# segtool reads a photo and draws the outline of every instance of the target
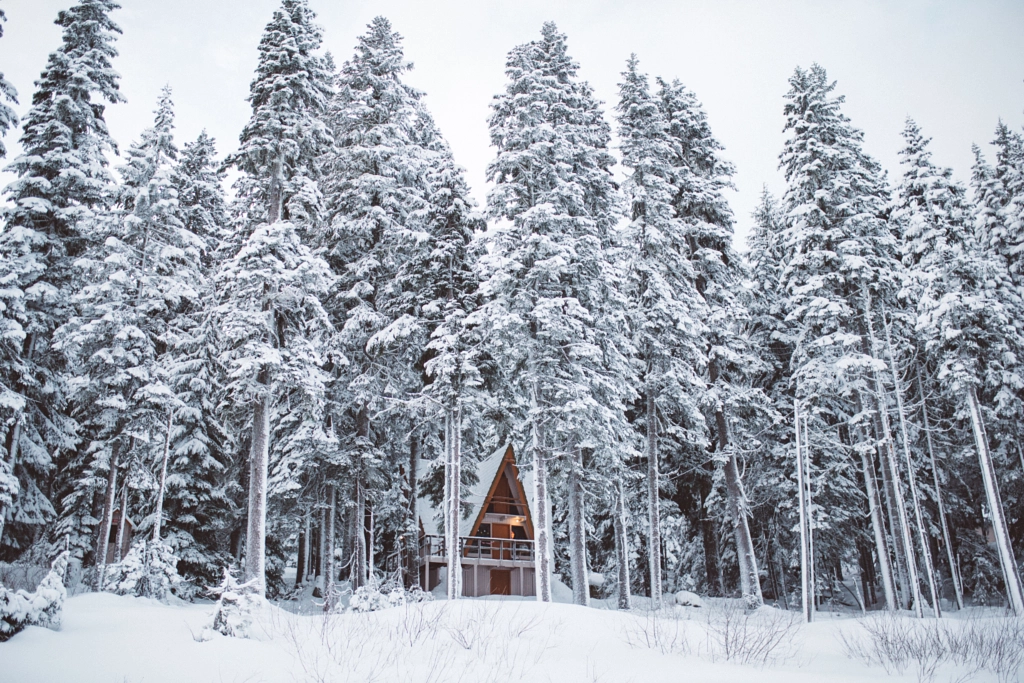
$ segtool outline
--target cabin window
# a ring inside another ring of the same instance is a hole
[[[511,526],[512,538],[516,540],[528,540],[527,537],[525,527],[519,526]]]
[[[490,538],[491,536],[491,528],[490,524],[480,524],[476,535],[477,537]]]

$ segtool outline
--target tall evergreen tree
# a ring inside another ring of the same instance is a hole
[[[306,0],[284,0],[265,28],[259,47],[259,59],[249,98],[253,113],[240,138],[240,148],[231,160],[245,175],[239,189],[250,207],[247,228],[251,233],[235,260],[284,249],[298,262],[285,261],[281,268],[267,263],[254,271],[269,290],[260,296],[265,318],[282,316],[293,303],[282,300],[284,284],[293,268],[318,270],[319,266],[294,240],[294,235],[310,228],[319,218],[319,194],[315,189],[319,171],[318,160],[329,143],[322,117],[330,95],[329,62],[316,52],[322,44],[322,33]],[[272,410],[276,396],[272,368],[281,369],[280,350],[290,341],[276,330],[274,322],[264,322],[252,328],[267,337],[251,350],[267,351],[261,344],[271,344],[279,351],[251,358],[257,362],[255,382],[264,386],[244,393],[245,399],[253,401],[252,433],[250,457],[248,521],[245,578],[259,580],[261,595],[265,590],[266,506],[268,461],[270,450]],[[230,296],[237,296],[252,304],[247,272],[256,266],[240,262],[220,276],[233,281]],[[297,354],[310,364],[320,360],[322,352],[303,348]],[[320,274],[302,286],[318,287]],[[297,304],[301,309],[311,303],[301,299]],[[285,219],[295,223],[277,225]]]
[[[228,475],[230,438],[220,403],[225,400],[225,370],[218,356],[224,343],[211,310],[216,303],[215,282],[215,255],[229,223],[222,185],[225,173],[217,159],[214,141],[204,130],[194,142],[185,144],[171,176],[178,200],[178,216],[184,230],[196,238],[198,273],[195,298],[181,306],[163,338],[167,348],[160,362],[166,371],[166,382],[179,402],[173,417],[166,487],[164,534],[179,560],[179,570],[183,577],[200,586],[213,583],[227,562],[218,539],[233,511]]]
[[[612,227],[617,217],[617,194],[611,178],[610,132],[589,85],[577,79],[578,66],[567,54],[566,39],[553,23],[545,23],[539,39],[513,48],[506,61],[507,87],[492,104],[491,139],[498,152],[487,173],[495,185],[487,200],[490,215],[501,220],[484,240],[488,253],[481,261],[485,302],[481,310],[491,354],[505,359],[502,385],[519,416],[519,432],[528,444],[534,479],[534,520],[537,548],[537,594],[540,601],[551,601],[551,489],[555,481],[548,474],[564,473],[568,489],[582,485],[583,451],[592,451],[595,458],[623,443],[624,403],[635,395],[627,366],[618,356],[631,350],[629,340],[609,322],[622,312],[625,302],[615,305],[620,280],[609,254]],[[588,592],[582,496],[573,494],[569,511],[572,579],[575,602],[586,604]]]
[[[630,264],[635,299],[633,303],[635,339],[644,385],[644,413],[648,487],[649,565],[652,604],[660,606],[662,587],[661,566],[659,457],[659,406],[665,423],[678,414],[691,425],[703,422],[692,388],[700,383],[698,374],[706,359],[698,340],[706,333],[700,318],[704,305],[695,285],[696,276],[690,260],[687,225],[675,210],[676,181],[682,169],[677,167],[679,152],[670,130],[670,124],[658,98],[651,95],[646,75],[640,73],[635,55],[629,61],[620,86],[619,119],[623,165],[632,170],[623,188],[631,203],[631,222],[625,239],[635,257]]]
[[[52,518],[54,510],[41,485],[54,466],[54,460],[74,451],[78,438],[76,424],[67,417],[61,354],[52,347],[52,334],[71,314],[71,295],[77,288],[72,262],[87,248],[87,223],[110,202],[113,188],[105,153],[116,148],[104,121],[105,104],[123,101],[111,60],[118,55],[113,43],[120,30],[108,15],[119,6],[111,0],[81,0],[76,5],[59,13],[55,23],[62,27],[62,45],[50,55],[36,86],[31,108],[22,122],[21,153],[8,168],[16,177],[5,190],[11,205],[4,211],[5,226],[0,247],[6,304],[4,312],[3,382],[7,399],[4,420],[6,461],[19,480],[20,495],[12,508],[0,501],[1,517],[11,516],[17,524],[25,524],[13,545],[23,548],[28,531]]]
[[[849,546],[836,533],[860,514],[839,502],[861,496],[856,473],[844,451],[859,443],[861,405],[869,411],[883,472],[898,559],[910,574],[902,583],[907,606],[919,596],[911,535],[902,498],[902,486],[889,426],[885,390],[872,331],[877,311],[893,308],[900,268],[895,241],[886,219],[887,192],[880,168],[862,149],[863,136],[840,111],[844,99],[831,94],[835,87],[822,67],[813,64],[809,70],[797,69],[791,78],[785,107],[787,140],[779,160],[788,184],[784,200],[787,223],[784,233],[788,259],[780,282],[786,294],[785,313],[793,329],[792,377],[799,389],[797,399],[808,407],[805,413],[810,422],[808,449],[814,458],[810,475],[816,503],[812,524],[822,529],[820,552],[839,559]],[[849,425],[849,434],[836,442],[830,425]],[[831,476],[818,478],[814,469],[828,470]],[[866,466],[862,476],[874,477],[874,470]],[[912,602],[920,611],[920,598]]]
[[[401,80],[411,66],[404,57],[402,38],[384,17],[376,17],[358,40],[354,56],[341,66],[329,117],[335,144],[325,161],[325,202],[330,213],[330,225],[317,238],[339,279],[329,307],[340,333],[339,339],[352,363],[340,372],[333,401],[339,412],[337,425],[345,435],[345,486],[351,490],[354,543],[352,573],[354,585],[364,585],[374,567],[368,565],[363,526],[368,504],[381,509],[401,509],[391,492],[402,491],[402,482],[393,476],[408,459],[404,457],[412,413],[405,403],[423,387],[422,359],[431,331],[423,323],[424,283],[412,265],[427,262],[432,248],[429,221],[437,219],[430,201],[429,173],[444,164],[439,134],[420,100],[423,94]],[[455,574],[449,589],[457,590],[459,573]]]

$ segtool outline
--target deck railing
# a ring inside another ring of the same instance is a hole
[[[459,537],[459,549],[462,557],[470,559],[491,559],[498,560],[531,561],[535,560],[534,541],[530,540],[474,537]],[[420,557],[446,557],[446,546],[444,537],[436,535],[423,535],[420,540]]]

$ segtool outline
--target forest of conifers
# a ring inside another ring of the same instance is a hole
[[[1024,615],[1016,551],[1024,544],[1024,135],[999,122],[991,160],[977,147],[969,188],[931,161],[927,134],[908,119],[900,172],[889,178],[869,153],[822,66],[799,67],[778,87],[785,193],[764,196],[755,215],[734,217],[726,198],[734,171],[696,95],[675,78],[649,78],[635,56],[623,65],[617,102],[599,103],[554,23],[507,53],[505,89],[494,96],[488,121],[493,152],[486,206],[475,206],[462,171],[416,89],[408,85],[401,37],[385,18],[375,18],[341,64],[322,50],[322,33],[306,0],[282,0],[261,37],[249,100],[253,112],[235,152],[223,159],[209,135],[176,142],[171,88],[158,98],[151,127],[120,153],[105,124],[105,106],[125,106],[119,87],[113,0],[80,0],[56,18],[64,36],[43,67],[24,117],[15,116],[19,95],[0,75],[0,131],[20,131],[19,150],[9,161],[0,247],[0,560],[44,563],[68,547],[100,586],[112,537],[117,562],[128,517],[136,542],[177,569],[181,597],[200,595],[232,566],[272,596],[289,593],[283,568],[310,557],[329,582],[416,581],[417,497],[434,501],[452,543],[477,460],[510,443],[523,470],[532,472],[538,598],[549,599],[556,574],[584,605],[592,593],[629,607],[630,597],[688,590],[798,608],[802,598],[931,612],[942,605],[1005,604]],[[733,244],[736,221],[751,225],[747,246]]]

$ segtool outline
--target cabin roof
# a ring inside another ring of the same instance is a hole
[[[463,490],[462,500],[470,504],[470,513],[460,519],[459,536],[469,536],[480,515],[483,505],[504,462],[506,452],[511,448],[511,444],[506,444],[478,463],[477,470],[478,480],[476,484]],[[417,501],[417,515],[425,533],[429,535],[443,535],[443,522],[441,518],[441,510],[433,505],[429,499],[420,496]],[[519,470],[519,474],[526,500],[524,500],[529,516],[530,500],[532,489],[532,473]],[[417,475],[418,480],[425,475],[433,461],[418,460]]]

